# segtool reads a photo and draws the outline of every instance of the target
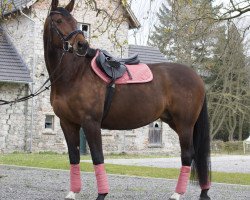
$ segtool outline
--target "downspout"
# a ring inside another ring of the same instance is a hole
[[[31,154],[32,150],[33,133],[34,131],[34,98],[32,98],[31,116],[31,128],[30,133],[29,150],[28,150]],[[31,87],[31,91],[33,95],[34,92],[34,72],[36,64],[36,59],[35,48],[36,44],[35,42],[35,38],[34,36],[33,47],[33,64],[31,69],[32,77],[32,83],[30,83]],[[20,11],[21,15],[22,15],[33,23],[34,27],[34,35],[36,35],[36,24],[35,20],[30,17],[24,13],[23,12],[21,8]]]

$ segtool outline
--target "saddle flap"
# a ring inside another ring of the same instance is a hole
[[[115,80],[115,84],[130,84],[141,83],[145,83],[149,82],[153,80],[153,75],[150,69],[146,64],[140,63],[141,64],[131,65],[126,65],[127,69],[128,69],[123,76]],[[103,69],[100,68],[97,63],[97,58],[99,55],[100,51],[98,50],[95,57],[92,59],[91,64],[92,69],[96,74],[98,76],[104,81],[109,84],[112,80]]]
[[[99,68],[111,78],[115,80],[123,76],[127,70],[126,66],[118,61],[108,56],[101,51],[99,51],[99,55],[96,58],[96,62]]]

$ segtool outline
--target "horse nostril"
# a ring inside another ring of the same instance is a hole
[[[79,41],[78,44],[78,48],[82,48],[84,45],[84,43]]]
[[[87,54],[88,50],[89,47],[88,42],[84,41],[77,41],[76,45],[76,49],[75,50],[77,55],[80,56],[85,56]]]

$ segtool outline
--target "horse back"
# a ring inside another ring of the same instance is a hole
[[[172,113],[177,111],[181,107],[185,107],[189,110],[193,110],[194,104],[200,104],[200,100],[198,99],[204,97],[204,86],[201,79],[194,70],[184,65],[173,63],[160,63],[156,64],[150,64],[148,65],[152,71],[154,77],[151,82],[142,84],[137,84],[117,85],[115,93],[109,113],[103,123],[103,128],[114,129],[128,129],[128,123],[131,129],[140,127],[149,123],[161,117],[167,111]],[[189,103],[185,103],[186,100]]]

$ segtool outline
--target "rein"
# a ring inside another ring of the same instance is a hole
[[[61,75],[56,78],[56,79],[51,82],[49,86],[46,86],[46,85],[51,79],[51,78],[59,68],[59,66],[61,66],[62,61],[65,54],[65,52],[63,52],[62,57],[61,55],[60,61],[58,65],[49,77],[38,90],[34,93],[30,94],[27,96],[10,101],[2,100],[0,98],[0,106],[3,105],[13,104],[25,101],[37,96],[44,92],[44,91],[49,90],[49,89],[53,83],[54,83],[61,77],[63,73],[59,74]]]
[[[3,105],[13,104],[25,101],[30,99],[39,95],[50,88],[52,84],[53,84],[62,76],[64,71],[62,71],[62,73],[51,82],[49,86],[46,86],[47,83],[51,80],[52,80],[52,77],[62,64],[62,61],[66,53],[74,53],[73,49],[73,47],[70,43],[69,40],[75,35],[81,34],[84,35],[84,33],[80,30],[75,30],[65,36],[56,26],[54,22],[51,17],[54,14],[63,14],[57,11],[51,11],[49,15],[51,20],[51,28],[55,30],[55,31],[58,35],[63,43],[63,47],[62,49],[60,48],[63,52],[60,59],[59,63],[52,73],[49,76],[49,77],[37,91],[24,97],[9,101],[0,99],[0,106]],[[92,49],[93,48],[88,47],[85,54],[82,55],[78,53],[75,53],[78,57],[94,57],[96,50]]]

